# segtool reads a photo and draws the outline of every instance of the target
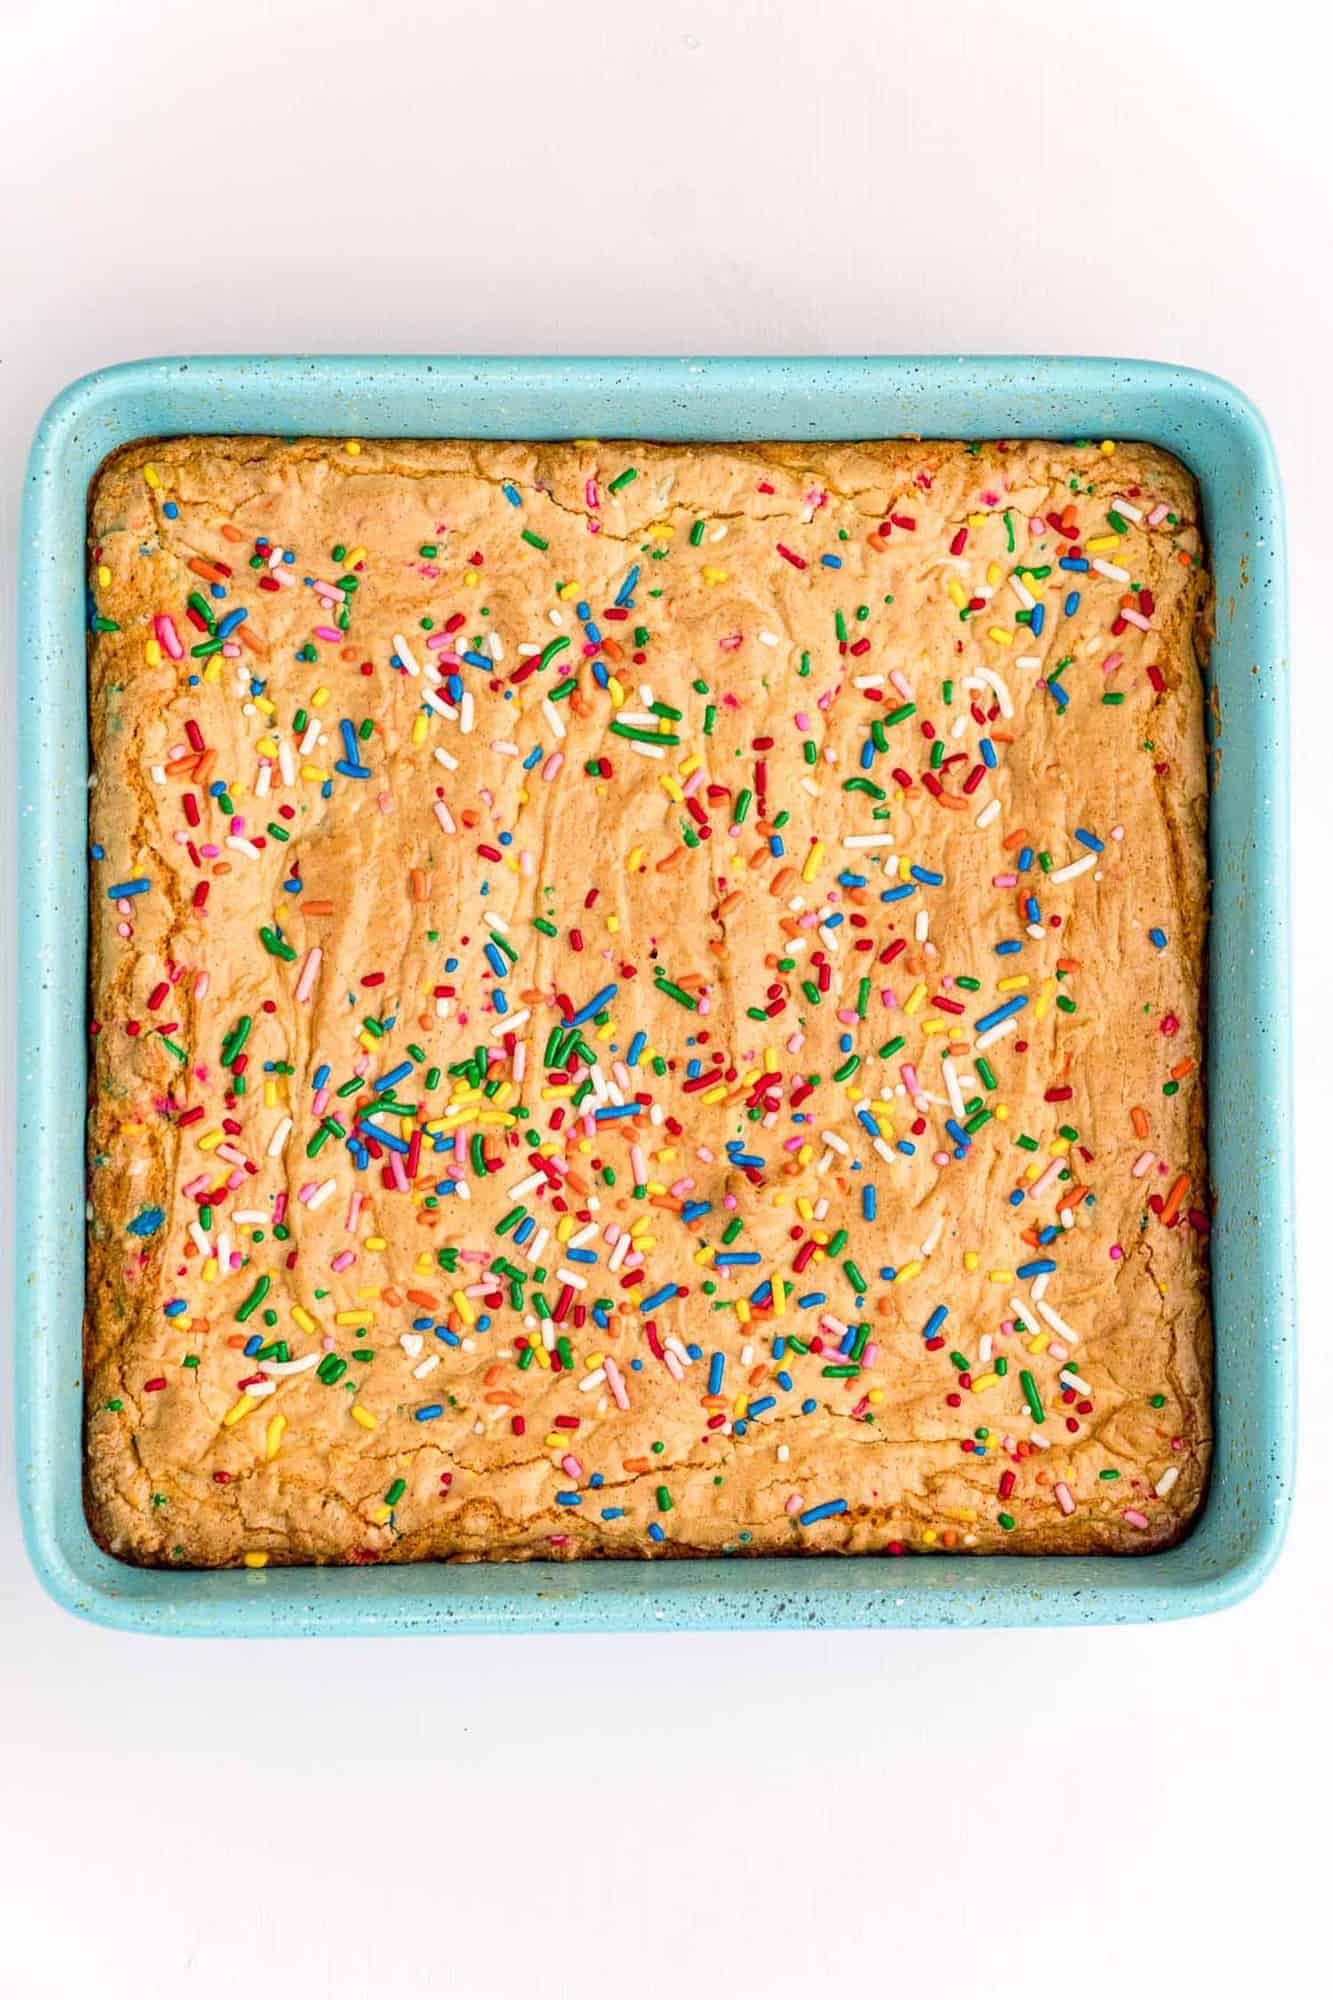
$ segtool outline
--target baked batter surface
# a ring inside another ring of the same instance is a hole
[[[1201,1503],[1210,1449],[1210,1344],[1201,1023],[1207,884],[1202,659],[1210,603],[1194,484],[1174,459],[1139,444],[555,445],[190,438],[126,447],[104,466],[91,502],[92,1058],[87,1364],[87,1501],[97,1539],[130,1562],[193,1564],[810,1551],[1145,1551],[1178,1539]]]

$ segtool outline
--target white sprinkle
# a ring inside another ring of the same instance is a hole
[[[401,661],[410,676],[419,678],[421,671],[420,666],[405,638],[400,633],[393,633],[392,640],[394,652]]]
[[[1097,866],[1098,856],[1093,852],[1054,871],[1047,877],[1048,882],[1054,884],[1073,879]]]
[[[1164,1471],[1154,1487],[1154,1493],[1157,1498],[1165,1498],[1170,1492],[1179,1478],[1179,1466],[1169,1465]]]

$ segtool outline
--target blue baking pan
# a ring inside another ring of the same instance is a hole
[[[1294,1308],[1290,1087],[1287,615],[1282,508],[1275,460],[1262,420],[1244,396],[1220,379],[1173,367],[1104,359],[982,358],[704,359],[313,357],[162,358],[111,369],[76,381],[51,404],[32,446],[23,514],[20,652],[19,1110],[16,1315],[18,1467],[27,1544],[44,1585],[65,1607],[104,1624],[142,1632],[231,1636],[736,1627],[1045,1625],[1149,1620],[1201,1613],[1243,1598],[1272,1566],[1285,1526],[1293,1470]],[[1218,1203],[1211,1266],[1216,1334],[1216,1447],[1210,1492],[1196,1532],[1170,1552],[1138,1557],[792,1557],[557,1564],[287,1568],[212,1573],[136,1570],[101,1553],[85,1525],[81,1493],[87,826],[85,519],[89,483],[102,458],[128,439],[185,432],[530,438],[596,435],[681,440],[1059,436],[1148,439],[1181,456],[1200,481],[1217,585],[1218,625],[1211,666],[1220,754],[1214,761],[1208,1060],[1212,1176]]]

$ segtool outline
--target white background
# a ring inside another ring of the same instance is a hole
[[[972,6],[869,0],[547,0],[324,0],[324,4],[54,0],[7,8],[0,231],[6,242],[1,476],[10,559],[23,451],[40,410],[63,382],[95,366],[156,351],[348,350],[1078,352],[1153,356],[1218,370],[1250,391],[1273,424],[1286,481],[1292,538],[1305,1423],[1299,1502],[1285,1559],[1257,1598],[1218,1619],[1151,1630],[232,1644],[142,1641],[85,1628],[43,1599],[18,1546],[8,1427],[0,1440],[0,1983],[7,2000],[486,1996],[994,1994],[1034,1999],[1291,1990],[1300,1963],[1325,1962],[1330,1643],[1328,1226],[1327,871],[1330,586],[1333,117],[1313,6],[996,0]]]

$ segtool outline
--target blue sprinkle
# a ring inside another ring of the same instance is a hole
[[[557,1491],[555,1498],[557,1504],[564,1507],[577,1507],[581,1505],[582,1496],[576,1492],[568,1491]]]
[[[1085,828],[1076,828],[1074,837],[1083,845],[1095,852],[1104,852],[1104,843]]]
[[[1076,590],[1071,590],[1066,597],[1064,605],[1064,616],[1069,617],[1075,616],[1081,601],[1081,593]]]
[[[1090,566],[1088,561],[1084,558],[1060,557],[1059,566],[1062,570],[1084,573],[1088,571]]]
[[[1046,1273],[1053,1272],[1058,1268],[1055,1260],[1045,1259],[1035,1259],[1016,1267],[1016,1276],[1025,1280]]]
[[[995,946],[995,950],[998,955],[1011,955],[1022,950],[1022,940],[1011,939],[998,941]]]
[[[421,1422],[431,1421],[443,1415],[443,1405],[436,1403],[419,1406],[413,1413],[416,1421]]]
[[[109,900],[116,900],[136,896],[147,891],[151,887],[150,878],[136,878],[136,879],[111,886],[105,891]]]
[[[1016,995],[1004,1004],[978,1019],[974,1024],[974,1032],[978,1034],[983,1033],[1019,1012],[1028,1004],[1027,996]]]
[[[880,899],[882,903],[889,904],[902,900],[915,893],[916,884],[912,882],[901,883],[890,889],[881,892]]]
[[[1158,927],[1152,927],[1148,933],[1150,940],[1158,950],[1166,949],[1167,941],[1166,933]]]
[[[979,746],[983,763],[990,769],[996,768],[998,760],[994,746],[990,739],[982,737]]]
[[[674,1282],[670,1282],[652,1293],[640,1303],[640,1312],[645,1313],[650,1312],[675,1297],[678,1289]]]
[[[776,1406],[777,1397],[769,1395],[747,1404],[746,1417],[752,1419],[762,1414],[769,1409]]]
[[[944,1305],[938,1305],[932,1312],[923,1329],[923,1339],[933,1338],[943,1324],[948,1315],[948,1307]]]
[[[604,1507],[601,1511],[601,1518],[608,1521],[623,1518],[625,1511],[623,1507]]]
[[[665,1532],[659,1523],[653,1521],[648,1528],[648,1536],[655,1542],[659,1543],[665,1540]]]
[[[912,879],[925,885],[940,886],[944,880],[943,874],[914,864],[910,870]]]
[[[822,1519],[841,1514],[846,1511],[847,1503],[845,1499],[836,1499],[805,1510],[798,1518],[801,1526],[809,1526]]]
[[[127,1232],[139,1238],[146,1238],[155,1234],[161,1227],[165,1219],[165,1213],[161,1208],[149,1207],[142,1210],[127,1226]]]
[[[1030,617],[1030,628],[1034,636],[1040,636],[1044,627],[1045,617],[1045,606],[1039,602],[1033,607]]]
[[[1059,708],[1063,709],[1068,705],[1069,696],[1061,684],[1057,682],[1049,682],[1048,691],[1057,704]]]
[[[521,496],[517,488],[511,482],[503,482],[501,491],[512,506],[518,507],[522,505]]]

